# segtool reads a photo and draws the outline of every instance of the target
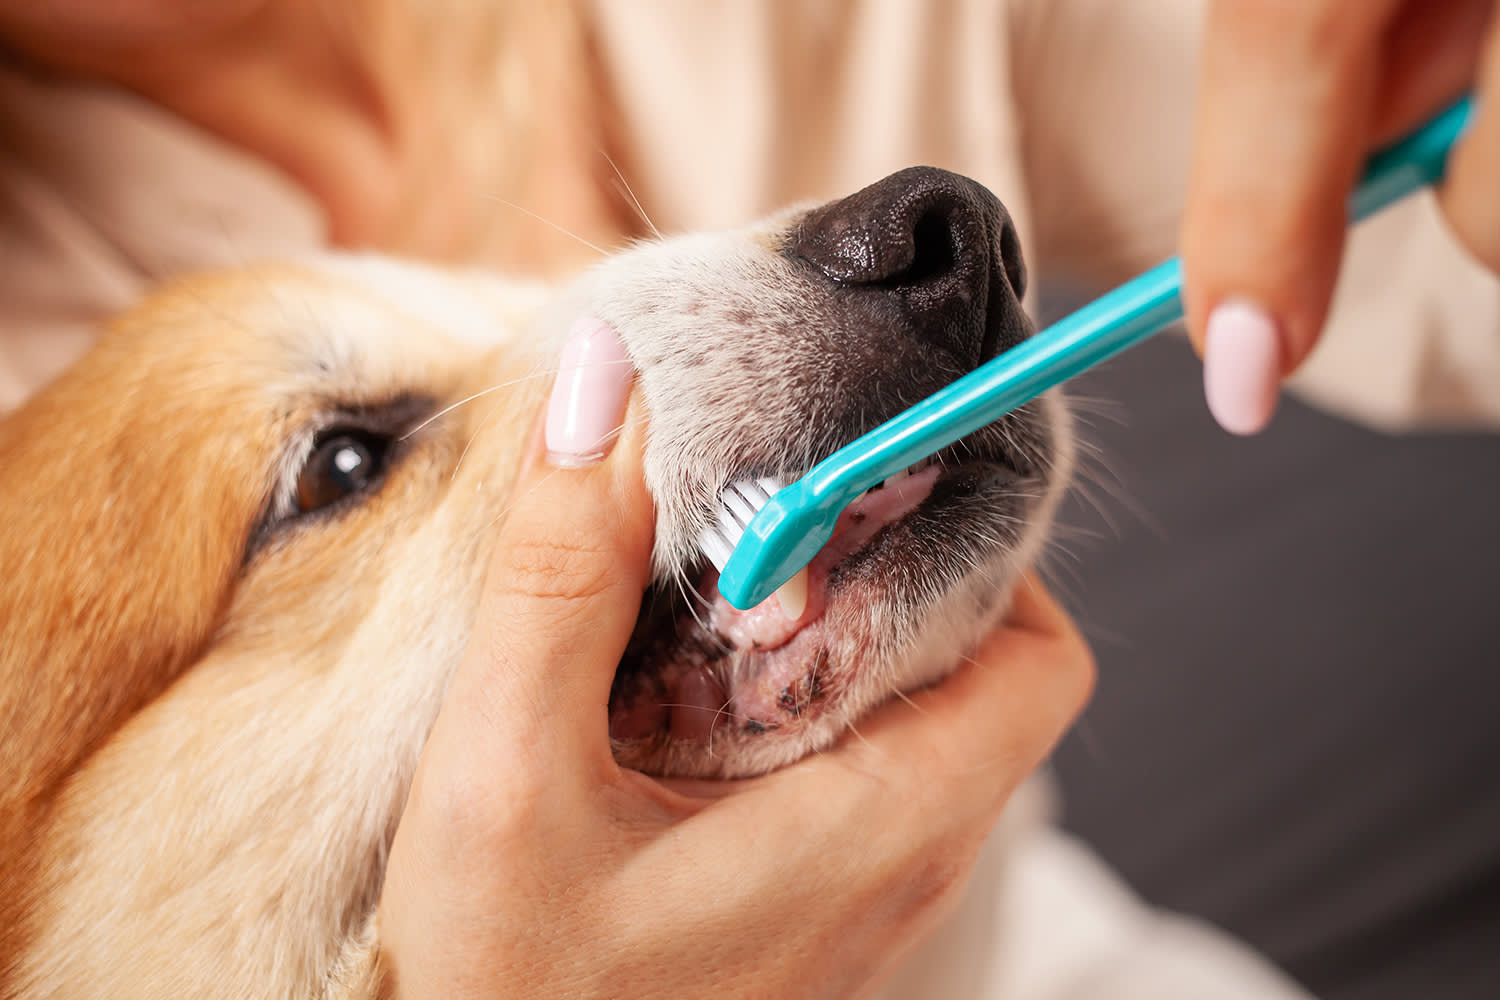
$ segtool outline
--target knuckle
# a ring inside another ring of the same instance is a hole
[[[544,601],[587,600],[598,597],[609,591],[617,581],[616,559],[607,542],[585,536],[562,538],[539,538],[520,532],[517,537],[502,538],[499,552],[493,565],[494,584],[499,590],[521,597]]]
[[[441,836],[450,854],[464,855],[482,846],[489,848],[520,836],[537,825],[544,803],[539,789],[528,783],[497,780],[496,769],[476,757],[446,761],[444,766],[425,775],[418,793],[412,796],[412,802],[425,813],[424,827]]]
[[[1097,662],[1090,646],[1078,632],[1072,630],[1064,640],[1065,645],[1063,655],[1059,657],[1059,670],[1062,676],[1064,703],[1068,709],[1070,719],[1076,717],[1092,698],[1097,682]]]
[[[1470,239],[1466,245],[1474,256],[1487,268],[1496,274],[1500,274],[1500,238],[1491,233],[1487,233],[1477,238]]]
[[[901,884],[900,909],[907,920],[925,923],[940,921],[954,910],[961,899],[975,865],[983,838],[967,837],[955,844],[945,845],[945,849],[933,851],[913,866]]]
[[[1500,232],[1496,229],[1500,222],[1500,209],[1493,212],[1470,212],[1467,205],[1456,206],[1445,205],[1448,225],[1465,253],[1476,262],[1493,273],[1500,274]],[[1490,215],[1492,224],[1475,224],[1475,218]]]
[[[913,782],[918,794],[928,801],[927,809],[952,813],[955,803],[982,798],[971,788],[969,779],[983,765],[976,757],[976,747],[958,733],[933,731],[910,762],[915,772]],[[994,757],[995,747],[977,753],[986,758],[983,762],[985,770],[995,769],[1003,773],[1005,780],[991,783],[997,794],[1014,783],[1011,774],[1018,764],[1007,745],[1001,758]]]
[[[1447,176],[1437,191],[1438,204],[1445,233],[1471,261],[1500,275],[1500,198],[1495,197],[1493,179],[1500,166],[1500,122],[1495,108],[1482,103],[1466,134],[1456,146],[1450,158]],[[1496,26],[1496,52],[1500,54],[1500,26]]]
[[[1382,23],[1386,3],[1350,3],[1345,0],[1218,0],[1212,14],[1226,30],[1226,35],[1262,51],[1286,53],[1293,46],[1301,55],[1320,56],[1344,52],[1365,42],[1372,31]]]

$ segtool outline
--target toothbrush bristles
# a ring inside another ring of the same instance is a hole
[[[699,539],[699,548],[715,567],[721,572],[753,519],[775,494],[785,487],[786,483],[774,477],[763,477],[758,479],[737,481],[730,484],[721,493],[716,522],[705,529]],[[926,457],[869,488],[868,492],[897,485],[905,479],[940,460],[935,457]]]
[[[714,566],[721,572],[752,519],[785,484],[773,477],[763,477],[755,480],[742,480],[728,485],[721,494],[716,523],[706,528],[699,539],[699,547]]]

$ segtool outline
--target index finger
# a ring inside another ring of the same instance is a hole
[[[728,833],[739,846],[732,863],[711,868],[709,876],[727,883],[717,888],[701,877],[695,885],[710,898],[721,898],[743,885],[772,884],[784,890],[774,911],[823,912],[826,919],[809,919],[809,937],[821,926],[843,929],[827,948],[847,947],[861,935],[875,935],[886,949],[910,942],[914,918],[930,922],[954,900],[982,844],[1017,787],[1040,764],[1085,702],[1093,681],[1093,662],[1086,645],[1063,611],[1032,578],[1019,584],[1010,618],[957,671],[936,686],[886,706],[863,721],[837,748],[728,789],[687,824]],[[768,868],[782,876],[779,880],[759,874]]]
[[[932,837],[942,838],[956,831],[987,830],[1016,786],[1042,762],[1087,701],[1095,677],[1092,654],[1071,620],[1034,577],[1025,577],[1018,583],[1007,620],[943,682],[891,703],[868,717],[838,748],[763,780],[767,785],[784,785],[774,795],[792,801],[803,789],[825,801],[835,793],[848,796],[847,807],[900,817],[918,813]],[[871,779],[851,782],[851,771]]]
[[[902,780],[931,787],[951,781],[977,813],[997,813],[1009,791],[1043,761],[1088,700],[1095,676],[1091,651],[1071,620],[1035,576],[1026,576],[1017,584],[1007,618],[946,680],[887,707],[859,728],[864,739],[847,741],[845,750],[857,758],[877,755],[882,771],[899,762]],[[983,785],[987,784],[995,793],[986,801]]]
[[[1374,133],[1384,31],[1397,12],[1397,0],[1222,0],[1211,7],[1204,38],[1192,162],[1181,241],[1185,304],[1190,333],[1205,358],[1205,390],[1216,417],[1231,431],[1252,432],[1269,419],[1279,379],[1295,368],[1310,349],[1326,316],[1345,236],[1347,199]]]

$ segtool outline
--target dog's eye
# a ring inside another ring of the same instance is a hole
[[[326,507],[344,498],[367,490],[379,480],[385,468],[391,438],[358,430],[338,429],[323,433],[315,440],[312,452],[298,476],[296,487],[296,506],[299,513],[309,513]]]

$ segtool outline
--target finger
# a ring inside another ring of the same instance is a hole
[[[607,327],[583,330],[567,348],[545,428],[549,464],[537,463],[523,473],[497,534],[469,651],[455,678],[443,713],[467,719],[466,740],[507,744],[493,749],[496,759],[516,759],[542,782],[554,766],[565,772],[608,762],[607,699],[613,673],[630,635],[649,576],[653,510],[640,469],[644,432],[639,419],[621,417],[632,372]],[[624,432],[607,458],[599,455],[623,421]],[[594,343],[595,354],[575,349],[580,338]],[[605,340],[604,361],[597,356],[598,340]],[[581,468],[557,468],[591,460],[595,463]]]
[[[1046,637],[1062,638],[1073,635],[1075,630],[1070,618],[1053,596],[1034,576],[1025,576],[1015,588],[1004,624],[1006,628],[1033,632]]]
[[[1500,104],[1500,15],[1496,15],[1486,31],[1478,84],[1479,102],[1465,135],[1451,155],[1446,179],[1439,192],[1440,204],[1454,232],[1473,255],[1492,270],[1500,274],[1500,198],[1496,197],[1496,177],[1500,172]]]
[[[1396,11],[1394,0],[1347,3],[1336,0],[1222,0],[1211,9],[1205,34],[1193,158],[1181,240],[1188,328],[1205,361],[1205,391],[1211,411],[1226,429],[1244,434],[1260,430],[1274,411],[1278,382],[1308,354],[1326,315],[1346,228],[1346,200],[1370,140],[1378,90],[1378,66],[1383,30]]]
[[[772,793],[784,802],[823,786],[841,789],[849,809],[875,810],[870,823],[909,823],[914,810],[936,838],[959,830],[987,830],[1015,786],[1040,764],[1084,705],[1093,685],[1093,660],[1089,649],[1065,613],[1036,580],[1027,577],[1017,588],[1011,615],[950,677],[933,687],[889,704],[858,724],[858,737],[846,738],[839,748],[766,779],[765,785],[788,784]]]
[[[1409,133],[1474,84],[1496,0],[1449,0],[1441,3],[1408,3],[1387,30],[1383,72],[1373,137],[1374,146],[1385,145]]]
[[[1092,654],[1071,620],[1040,583],[1030,576],[1018,584],[1008,620],[944,682],[888,706],[859,728],[865,739],[846,741],[845,750],[857,758],[875,754],[900,765],[896,780],[927,788],[941,799],[953,799],[955,823],[963,824],[965,807],[972,816],[994,818],[1013,787],[1034,770],[1049,753],[1086,702],[1093,685],[1094,668]]]

